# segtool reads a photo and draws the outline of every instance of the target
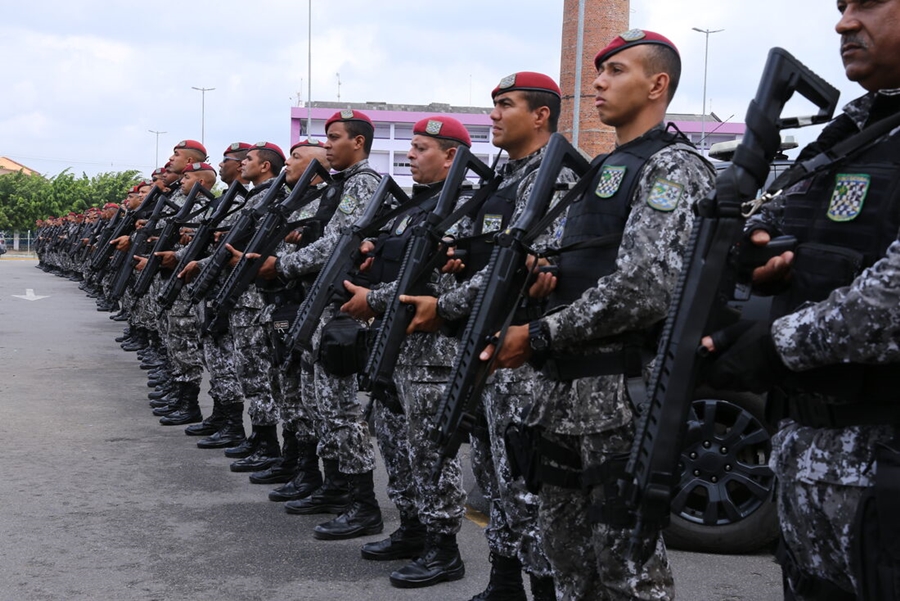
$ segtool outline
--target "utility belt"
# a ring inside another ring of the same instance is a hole
[[[585,355],[564,354],[566,355],[555,354],[546,360],[540,370],[548,379],[565,382],[587,377],[603,376],[625,374],[630,377],[641,375],[645,360],[640,352],[622,350],[614,352]]]
[[[616,528],[626,528],[632,525],[630,514],[618,493],[618,481],[623,478],[629,454],[625,453],[614,454],[601,464],[584,466],[580,456],[577,452],[545,437],[541,428],[512,423],[508,426],[504,438],[513,478],[522,477],[528,490],[536,495],[544,484],[569,489],[584,490],[602,487],[602,499],[591,507],[590,516],[592,523],[603,523]]]
[[[782,418],[789,418],[803,426],[818,428],[843,428],[852,426],[871,425],[900,424],[900,407],[896,404],[870,404],[866,403],[834,404],[807,398],[795,399],[785,402],[781,394],[773,392],[767,405],[767,416],[772,423],[777,423]]]

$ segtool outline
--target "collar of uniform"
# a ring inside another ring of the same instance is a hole
[[[864,129],[877,99],[881,97],[893,100],[900,96],[900,89],[885,89],[874,92],[870,92],[849,102],[843,107],[843,111],[856,125],[860,130]]]
[[[368,168],[369,164],[367,159],[364,159],[341,171],[335,173],[331,176],[334,180],[339,182],[347,179],[362,169]]]
[[[665,122],[661,122],[655,126],[654,126],[636,138],[624,144],[620,145],[616,142],[615,148],[616,150],[638,142],[642,140],[652,134],[662,130],[665,130],[666,126]]]
[[[414,183],[412,187],[412,191],[413,195],[426,194],[439,190],[442,188],[445,180],[440,180],[442,181],[425,184]]]
[[[509,160],[500,171],[500,176],[506,178],[525,168],[534,161],[540,159],[544,153],[547,145],[543,146],[533,153],[525,157],[514,160]]]

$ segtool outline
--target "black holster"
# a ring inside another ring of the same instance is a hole
[[[362,371],[365,367],[368,353],[367,342],[367,334],[368,328],[360,322],[346,314],[338,314],[323,327],[319,347],[319,360],[326,371],[331,374],[338,377],[345,377]]]

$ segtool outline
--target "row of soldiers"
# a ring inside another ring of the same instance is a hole
[[[218,167],[229,191],[216,200],[207,193],[216,176],[201,143],[180,142],[158,180],[135,190],[127,211],[117,210],[107,226],[49,224],[41,234],[42,267],[73,275],[85,260],[84,284],[108,311],[121,304],[130,326],[125,348],[140,351],[151,376],[153,408],[164,425],[184,424],[202,448],[225,448],[233,471],[249,471],[253,482],[281,484],[268,495],[292,513],[337,513],[314,529],[315,538],[329,540],[378,534],[384,527],[373,484],[374,451],[359,391],[369,390],[377,440],[389,475],[388,495],[399,509],[402,524],[386,539],[362,546],[365,560],[412,559],[389,576],[397,587],[422,587],[463,577],[465,568],[456,541],[466,502],[455,452],[462,431],[470,431],[474,473],[492,505],[487,535],[492,565],[488,587],[473,599],[525,599],[524,570],[534,599],[672,599],[675,587],[661,536],[652,528],[633,529],[617,504],[624,459],[632,447],[643,384],[686,255],[693,258],[692,217],[715,200],[713,168],[664,117],[680,80],[680,55],[671,40],[652,32],[633,29],[618,36],[595,57],[595,105],[602,121],[615,128],[617,147],[588,165],[556,132],[562,93],[550,77],[530,71],[509,75],[493,90],[492,139],[509,157],[495,172],[471,156],[466,128],[450,116],[438,115],[416,122],[408,156],[415,186],[410,196],[368,166],[374,124],[360,111],[339,111],[325,123],[325,142],[301,141],[286,156],[271,142],[231,144]],[[897,558],[875,524],[889,524],[896,446],[896,374],[859,363],[890,363],[896,359],[896,274],[895,157],[899,0],[874,2],[839,1],[842,53],[848,76],[868,90],[800,156],[816,167],[793,180],[786,195],[749,226],[746,245],[763,245],[780,232],[797,236],[800,246],[768,261],[752,278],[776,291],[785,319],[761,322],[733,339],[713,335],[702,343],[720,355],[708,378],[721,386],[776,388],[791,420],[774,440],[782,528],[786,599],[898,597],[858,592],[896,583]],[[849,362],[852,402],[880,401],[865,411],[836,411],[822,399],[838,389],[803,396],[787,373]],[[214,411],[204,419],[197,404],[202,369],[208,370]],[[765,172],[765,161],[745,149],[737,162]],[[859,505],[867,528],[860,561],[859,527],[851,518]],[[757,111],[748,126],[757,136],[766,124]],[[242,424],[245,403],[253,429],[247,437]],[[464,184],[466,170],[481,177],[477,185]],[[134,247],[156,237],[153,253]],[[175,229],[193,230],[174,246]],[[118,270],[97,269],[120,256]],[[221,217],[199,218],[201,207]],[[241,213],[220,209],[234,201]]]
[[[69,234],[82,259],[124,253],[128,263],[99,281],[88,259],[81,276],[103,310],[117,309],[129,325],[122,348],[139,351],[150,374],[151,406],[163,425],[183,425],[201,448],[224,448],[232,471],[249,472],[251,483],[281,484],[268,495],[294,514],[334,513],[338,516],[315,527],[314,537],[327,541],[376,534],[384,528],[372,478],[376,458],[359,392],[366,361],[357,352],[397,304],[405,306],[407,336],[396,347],[388,383],[368,379],[375,433],[389,476],[388,495],[400,511],[400,527],[386,539],[362,546],[362,557],[371,560],[412,559],[389,576],[397,587],[421,587],[463,577],[465,569],[456,541],[466,503],[459,460],[435,442],[442,400],[458,358],[464,328],[490,270],[494,235],[510,227],[527,209],[559,117],[562,92],[550,76],[521,71],[502,79],[493,91],[492,140],[509,158],[495,173],[467,152],[472,140],[464,126],[451,116],[437,115],[416,122],[408,156],[415,185],[408,199],[367,163],[375,127],[359,110],[338,111],[325,123],[325,141],[301,140],[285,155],[273,142],[231,144],[223,154],[218,174],[229,190],[217,200],[206,197],[216,178],[202,143],[188,139],[177,144],[167,166],[129,194],[125,212],[138,214],[133,233],[83,224],[88,233]],[[576,467],[546,460],[540,487],[526,486],[507,447],[507,430],[522,426],[542,432],[542,447],[573,453],[577,464],[598,465],[630,446],[634,425],[621,360],[632,338],[663,318],[691,224],[691,205],[712,187],[713,170],[683,136],[664,127],[664,115],[678,82],[681,61],[673,44],[660,34],[635,30],[618,37],[597,55],[598,88],[605,97],[600,110],[618,130],[620,147],[572,200],[530,240],[529,287],[495,360],[499,369],[482,383],[471,440],[474,474],[492,505],[487,533],[492,563],[490,583],[476,599],[526,599],[522,572],[528,573],[533,598],[671,598],[674,584],[660,535],[649,536],[640,563],[626,559],[627,529],[597,523],[590,517],[605,488],[564,477]],[[440,240],[422,283],[400,291],[409,239],[429,223]],[[290,207],[276,243],[262,247],[232,235],[255,209],[258,227],[275,206]],[[556,205],[579,178],[574,159],[545,166],[550,187],[542,206]],[[638,103],[616,81],[622,62],[654,86],[654,93]],[[307,339],[291,345],[290,330],[317,298],[329,298]],[[253,280],[226,302],[216,296],[250,265]],[[211,236],[198,233],[224,198],[234,202]],[[63,258],[47,247],[41,262],[72,273],[78,252]],[[198,400],[202,370],[209,373],[212,414],[202,417]],[[445,182],[455,163],[469,165],[481,183]],[[336,260],[355,263],[337,281],[317,282]],[[618,232],[616,243],[601,246],[583,242]],[[154,261],[160,265],[148,288],[140,278]],[[180,240],[164,229],[177,211]],[[242,412],[247,408],[253,431],[245,437]],[[348,231],[357,235],[359,247],[346,250]],[[653,342],[648,338],[637,345],[639,354]]]

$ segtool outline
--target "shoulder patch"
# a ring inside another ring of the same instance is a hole
[[[342,212],[346,214],[352,214],[355,210],[357,206],[358,202],[356,198],[349,194],[345,194],[341,199],[338,209]]]
[[[395,235],[398,236],[402,235],[405,232],[409,225],[410,220],[410,216],[407,214],[397,226],[395,230]]]
[[[618,190],[623,180],[627,170],[627,166],[604,166],[599,176],[599,182],[595,191],[595,195],[600,198],[611,198]]]
[[[667,212],[673,211],[677,207],[678,203],[684,192],[683,185],[660,178],[655,182],[647,199],[647,204],[651,207],[657,210]]]
[[[846,222],[855,219],[861,212],[870,184],[870,176],[866,174],[837,174],[833,193],[826,216],[831,220],[837,222]]]
[[[485,214],[483,219],[482,228],[482,233],[489,233],[501,230],[503,217],[501,214]]]

